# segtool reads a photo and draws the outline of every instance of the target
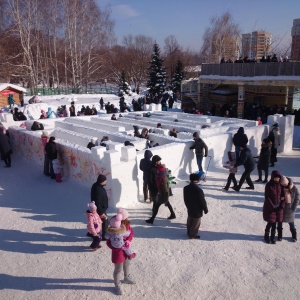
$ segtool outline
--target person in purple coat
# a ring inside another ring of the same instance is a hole
[[[268,243],[276,244],[275,238],[276,228],[276,222],[283,222],[283,210],[285,202],[281,184],[280,185],[281,176],[280,172],[276,170],[272,171],[272,172],[270,181],[266,184],[265,189],[265,199],[263,207],[263,218],[267,223],[265,230],[264,240]],[[271,238],[270,235],[270,228],[271,230]]]

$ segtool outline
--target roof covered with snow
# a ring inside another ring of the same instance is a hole
[[[22,92],[26,93],[27,92],[26,88],[24,88],[20,86],[8,83],[0,83],[0,91],[7,89],[7,88],[11,88],[19,91]]]

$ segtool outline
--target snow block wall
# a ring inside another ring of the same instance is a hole
[[[208,146],[208,157],[204,159],[203,164],[205,169],[210,161],[209,171],[222,168],[223,162],[227,160],[227,152],[233,150],[232,137],[237,131],[239,127],[243,126],[249,139],[248,145],[254,156],[259,154],[262,140],[268,136],[269,128],[276,120],[279,124],[282,135],[281,152],[289,152],[292,148],[292,139],[294,116],[283,117],[279,115],[269,120],[268,125],[256,126],[256,122],[247,120],[211,118],[181,113],[162,113],[155,113],[149,118],[136,118],[136,113],[125,114],[116,121],[112,121],[104,114],[97,117],[87,118],[76,117],[72,118],[58,119],[54,122],[51,135],[55,136],[60,160],[63,164],[64,170],[63,181],[73,180],[90,188],[100,173],[107,176],[107,189],[111,207],[120,206],[127,207],[134,206],[136,202],[143,200],[142,190],[143,180],[142,173],[139,169],[140,160],[144,157],[144,151],[146,147],[145,139],[136,138],[132,136],[132,126],[137,124],[141,127],[154,128],[155,133],[150,133],[150,140],[160,145],[149,149],[154,155],[159,155],[166,167],[172,171],[172,175],[186,180],[190,173],[197,171],[197,166],[194,151],[188,148],[193,144],[192,133],[198,131]],[[18,153],[27,159],[41,166],[41,176],[43,176],[43,168],[44,154],[41,139],[41,131],[31,131],[17,126],[13,126],[9,129],[14,153]],[[104,135],[108,135],[110,140],[105,147],[97,146],[89,150],[86,146],[89,141],[93,139],[97,144]],[[169,129],[174,128],[174,118],[178,119],[176,128],[186,129],[179,133],[177,139],[168,135]],[[209,124],[211,128],[201,129],[201,123]],[[126,140],[132,142],[134,146],[123,146]],[[157,123],[162,123],[163,129],[155,129]],[[89,192],[86,197],[89,199]]]

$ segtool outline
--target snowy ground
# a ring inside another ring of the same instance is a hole
[[[42,170],[33,164],[13,155],[11,169],[0,167],[1,235],[0,244],[0,299],[7,300],[25,299],[36,300],[60,299],[69,300],[100,299],[227,299],[299,299],[300,295],[299,279],[300,273],[300,240],[296,243],[291,242],[288,224],[284,224],[284,240],[274,245],[264,244],[263,239],[265,224],[262,218],[263,193],[264,184],[255,184],[255,191],[243,190],[239,193],[221,191],[229,173],[224,169],[209,173],[207,180],[202,186],[208,203],[209,213],[202,218],[201,240],[187,240],[185,227],[186,213],[182,197],[182,189],[186,184],[185,177],[172,187],[174,195],[171,200],[176,212],[177,218],[171,221],[167,220],[169,212],[163,205],[153,226],[144,222],[151,215],[151,204],[141,203],[129,209],[130,217],[135,234],[132,245],[138,256],[132,260],[132,274],[137,281],[136,285],[124,285],[125,296],[115,296],[112,277],[113,267],[110,250],[103,242],[100,251],[91,252],[88,247],[91,241],[86,236],[86,223],[85,216],[86,204],[89,200],[89,188],[75,184],[70,180],[58,184],[42,175]],[[300,189],[300,150],[295,150],[289,156],[279,155],[279,161],[276,168],[287,176],[291,176]],[[300,226],[298,211],[295,218],[296,226]],[[252,178],[257,179],[257,172],[254,171]],[[236,178],[241,178],[241,167]],[[110,216],[114,214],[114,210],[109,210]]]

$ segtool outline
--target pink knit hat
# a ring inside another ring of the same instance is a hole
[[[118,208],[117,213],[122,215],[122,220],[124,220],[128,218],[128,211],[126,209],[122,208]]]
[[[114,228],[119,228],[121,227],[122,215],[123,214],[117,213],[117,215],[111,218],[110,222],[110,226]]]
[[[96,206],[94,201],[91,202],[87,204],[89,212],[90,211],[91,212],[97,210],[97,206]]]
[[[286,186],[289,184],[289,180],[287,179],[288,178],[282,175],[280,182],[281,185]]]

